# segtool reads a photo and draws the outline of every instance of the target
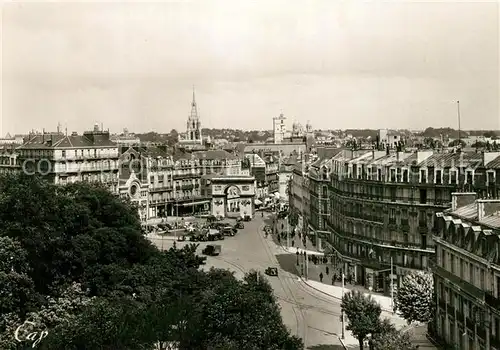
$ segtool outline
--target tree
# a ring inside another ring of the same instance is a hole
[[[24,331],[48,332],[48,336],[36,347],[43,349],[122,349],[127,350],[150,349],[156,346],[165,349],[173,345],[181,349],[304,349],[302,341],[291,335],[283,323],[278,305],[270,286],[264,277],[257,273],[249,273],[243,281],[237,280],[232,273],[224,270],[203,271],[199,269],[205,260],[196,255],[196,245],[161,252],[144,237],[136,212],[129,202],[121,200],[100,186],[82,183],[63,186],[52,185],[37,178],[22,176],[0,177],[0,224],[0,281],[4,287],[0,292],[0,307],[4,308],[0,317],[0,349],[15,349],[19,346],[12,337],[14,330],[25,321],[33,322]]]
[[[370,296],[366,296],[359,291],[354,290],[344,294],[340,307],[347,317],[348,323],[346,329],[351,331],[353,335],[359,342],[360,350],[363,350],[364,341],[368,335],[374,333],[378,328],[380,323],[379,319],[381,314],[381,306]]]
[[[414,350],[418,348],[413,344],[409,333],[400,331],[396,329],[394,325],[387,319],[380,322],[377,332],[374,333],[371,339],[371,350]]]
[[[145,261],[158,252],[141,233],[141,228],[137,213],[129,203],[118,198],[102,186],[85,183],[77,183],[62,187],[50,184],[35,176],[22,175],[0,177],[0,189],[4,195],[0,199],[0,236],[10,237],[18,241],[27,254],[30,267],[28,275],[33,281],[37,292],[44,294],[51,293],[51,289],[55,289],[72,281],[81,282],[84,276],[95,271],[97,265],[104,265],[114,263],[126,265]]]
[[[395,304],[399,312],[409,324],[415,321],[420,322],[427,322],[432,319],[433,301],[433,292],[434,286],[432,274],[421,271],[417,271],[409,274],[404,277],[395,297]]]
[[[456,139],[452,141],[447,145],[450,147],[455,147],[460,146],[462,148],[466,147],[466,143],[462,140],[460,140]]]

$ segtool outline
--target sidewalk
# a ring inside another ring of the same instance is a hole
[[[282,249],[287,253],[296,254],[297,250],[299,251],[299,254],[301,254],[305,251],[307,255],[313,255],[322,256],[325,254],[317,251],[307,250],[306,250],[302,248],[292,247],[287,248],[286,246],[282,246]]]

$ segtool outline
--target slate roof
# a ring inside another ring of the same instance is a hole
[[[207,151],[193,152],[194,157],[198,159],[209,160],[218,160],[231,159],[235,159],[240,158],[233,154],[224,150],[209,150]]]
[[[500,228],[500,212],[497,212],[493,214],[485,217],[480,220],[479,223],[495,228]]]
[[[451,214],[455,215],[471,220],[475,220],[477,217],[478,210],[477,205],[477,203],[472,203],[459,208],[455,209],[457,210],[451,212]]]
[[[496,168],[500,168],[500,156],[498,156],[498,157],[494,159],[488,163],[487,164],[487,168],[493,169]]]
[[[117,147],[117,144],[109,139],[109,134],[107,138],[100,135],[98,135],[93,141],[85,135],[74,135],[52,134],[48,134],[44,135],[32,135],[28,137],[30,138],[19,148],[26,149],[28,148],[35,149],[71,148],[90,148],[94,147],[98,148],[107,147]]]

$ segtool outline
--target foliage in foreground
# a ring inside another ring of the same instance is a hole
[[[416,321],[425,323],[430,321],[432,319],[433,301],[433,294],[434,286],[432,274],[421,271],[417,271],[409,274],[404,277],[401,286],[399,287],[395,297],[395,304],[398,311],[409,324]]]
[[[182,349],[304,349],[303,341],[291,335],[284,325],[272,289],[264,277],[254,272],[247,275],[244,281],[238,281],[229,271],[218,270],[203,271],[199,269],[202,259],[196,255],[196,247],[191,245],[161,253],[143,236],[136,211],[129,203],[116,197],[101,187],[80,183],[62,187],[48,184],[35,177],[22,176],[0,177],[0,283],[0,306],[2,311],[0,321],[0,348],[8,350],[31,346],[31,342],[18,343],[13,337],[14,330],[26,320],[35,323],[21,332],[24,340],[28,332],[49,331],[48,336],[36,346],[40,349],[131,349],[152,349],[155,345],[165,349],[174,344]]]
[[[415,348],[412,344],[410,334],[397,330],[393,324],[387,319],[380,320],[381,312],[381,306],[369,295],[365,295],[359,291],[350,291],[344,295],[341,305],[342,310],[347,317],[347,325],[346,329],[351,331],[354,337],[358,340],[360,349],[363,350],[364,343],[367,339],[371,344],[370,350],[414,350]]]

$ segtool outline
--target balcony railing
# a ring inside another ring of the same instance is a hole
[[[486,304],[498,310],[499,308],[500,310],[500,299],[495,297],[494,296],[491,291],[485,291],[485,300]]]

